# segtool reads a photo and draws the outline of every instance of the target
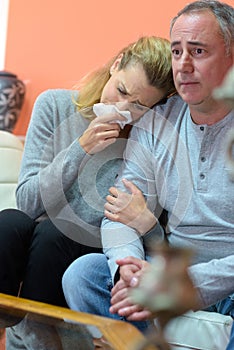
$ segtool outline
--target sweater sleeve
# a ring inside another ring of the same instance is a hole
[[[152,212],[156,213],[157,203],[156,184],[154,174],[154,169],[151,163],[153,158],[150,150],[150,146],[147,142],[148,138],[147,131],[142,130],[142,128],[134,127],[128,140],[126,149],[124,155],[124,159],[121,171],[115,184],[116,187],[121,188],[122,191],[126,191],[122,183],[122,178],[125,178],[133,182],[143,193],[147,202],[148,207]],[[116,259],[123,258],[129,256],[133,256],[140,259],[145,259],[145,243],[161,240],[163,239],[163,231],[159,223],[155,226],[153,230],[142,236],[134,229],[123,224],[111,221],[104,217],[101,228],[102,242],[104,252],[107,257],[112,279],[114,281],[116,272],[118,268],[116,263]]]
[[[73,105],[71,93],[66,93],[66,90],[62,90],[58,93],[52,90],[48,90],[40,95],[35,102],[25,142],[25,148],[21,166],[18,186],[16,192],[16,196],[18,208],[25,212],[34,219],[39,217],[49,210],[56,212],[64,200],[64,194],[72,185],[77,178],[80,166],[85,154],[78,141],[78,135],[74,140],[70,141],[69,137],[65,138],[64,134],[69,133],[69,127],[73,127],[67,121],[75,113],[75,105]],[[61,113],[63,116],[63,121],[61,118]],[[64,147],[60,147],[62,143]]]
[[[220,300],[221,300],[234,293],[234,279],[233,275],[234,267],[234,255],[231,255],[224,258],[218,259],[214,259],[207,262],[196,264],[189,267],[189,273],[194,285],[197,289],[201,302],[202,306],[206,307],[215,303]]]

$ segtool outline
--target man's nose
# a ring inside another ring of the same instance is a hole
[[[187,72],[191,73],[193,70],[194,69],[193,64],[193,60],[191,56],[187,52],[183,52],[183,53],[180,58],[179,63],[179,69],[183,72]]]

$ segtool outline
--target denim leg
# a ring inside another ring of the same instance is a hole
[[[227,297],[227,298],[220,301],[216,304],[217,309],[217,313],[218,312],[225,315],[229,315],[233,317],[234,319],[234,294],[231,295]]]
[[[230,336],[230,340],[228,345],[226,349],[227,350],[233,350],[234,348],[234,323],[233,323]]]
[[[89,254],[79,258],[72,263],[65,273],[62,280],[63,289],[66,301],[70,308],[74,310],[103,316],[119,320],[126,320],[123,318],[116,314],[112,315],[109,311],[111,295],[112,281],[106,257],[104,254]],[[141,331],[148,329],[149,323],[147,322],[131,322]]]
[[[229,315],[233,317],[234,319],[234,293],[226,298],[212,305],[205,309],[205,311],[216,312],[217,312],[224,315]]]
[[[233,319],[234,317],[234,294],[232,294],[232,295],[225,299],[217,303],[217,311],[223,314],[232,316]],[[233,350],[234,348],[234,323],[231,330],[229,345],[228,343],[226,350]]]

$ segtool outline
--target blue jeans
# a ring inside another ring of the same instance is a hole
[[[109,311],[112,285],[112,281],[106,257],[104,254],[93,253],[91,254],[85,255],[74,261],[66,271],[62,279],[63,289],[66,301],[70,308],[74,310],[98,315],[107,317],[118,320],[125,320],[125,318],[115,314],[111,314]],[[147,321],[140,322],[130,322],[142,332],[146,331],[151,323]]]
[[[233,350],[234,348],[234,323],[233,323],[231,332],[230,336],[230,340],[228,346],[227,346],[226,350]]]

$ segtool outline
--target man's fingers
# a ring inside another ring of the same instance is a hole
[[[126,298],[121,299],[117,302],[113,303],[113,297],[111,300],[111,304],[112,304],[110,308],[110,312],[113,313],[118,313],[119,315],[119,310],[121,310],[129,307],[133,304],[132,303],[129,297],[124,297]]]
[[[150,311],[146,310],[142,310],[140,311],[134,312],[130,315],[127,317],[125,318],[129,321],[146,321],[152,318],[152,313]]]
[[[116,263],[120,266],[131,264],[134,265],[139,269],[143,268],[142,267],[142,260],[138,258],[136,258],[132,256],[128,256],[128,257],[120,259],[118,259],[117,258]]]
[[[121,290],[122,290],[127,287],[126,286],[126,285],[124,281],[123,280],[119,280],[112,289],[111,291],[111,295],[113,296]]]
[[[119,305],[118,314],[119,315],[127,318],[137,314],[142,313],[143,309],[140,305],[132,304],[131,305],[130,300],[128,304],[126,303],[122,305],[124,306]],[[139,317],[141,316],[139,315],[138,315]]]

